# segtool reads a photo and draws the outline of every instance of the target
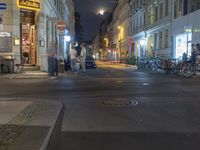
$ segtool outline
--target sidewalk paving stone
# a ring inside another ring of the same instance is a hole
[[[0,114],[1,112],[0,118],[1,122],[0,129],[0,150],[45,150],[50,146],[50,142],[54,144],[52,140],[51,142],[53,132],[60,130],[55,130],[58,119],[60,115],[63,110],[63,104],[54,102],[36,102],[4,101],[0,101],[0,109],[1,107]]]

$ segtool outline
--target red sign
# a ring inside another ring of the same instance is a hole
[[[61,20],[62,21],[58,21],[56,25],[57,30],[61,32],[64,31],[65,31],[66,27],[67,26],[65,21]]]

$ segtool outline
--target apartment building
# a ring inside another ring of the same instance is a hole
[[[118,59],[123,60],[129,53],[130,55],[130,48],[129,44],[130,34],[130,18],[131,8],[129,4],[129,0],[119,0],[118,4],[119,6],[119,14],[118,34],[118,54],[120,58]]]
[[[171,36],[172,27],[171,23],[172,19],[172,1],[170,0],[158,0],[160,1],[154,0],[149,0],[151,1],[147,1],[146,8],[146,24],[145,22],[146,30],[146,46],[147,56],[164,57],[171,58],[172,51]]]
[[[131,38],[132,36],[133,46],[132,44],[133,50],[132,55],[136,56],[137,57],[145,57],[146,55],[146,41],[145,24],[145,11],[146,1],[144,0],[131,0],[130,3],[131,9],[130,26],[131,27],[130,32]]]
[[[183,54],[183,53],[187,53],[188,57],[190,57],[192,51],[192,47],[193,43],[195,45],[199,43],[200,43],[200,20],[198,19],[200,15],[200,1],[198,0],[173,0],[173,6],[172,4],[173,10],[173,18],[172,25],[173,47],[173,58],[181,58]]]
[[[118,27],[119,25],[119,18],[120,8],[118,4],[118,2],[113,9],[112,14],[112,29],[113,27],[112,32],[112,45],[111,49],[112,47],[112,52],[114,59],[114,60],[118,60],[119,56],[119,49],[120,51],[119,44],[119,37],[118,39],[119,31]]]

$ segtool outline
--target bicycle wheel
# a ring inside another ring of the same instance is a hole
[[[190,64],[186,64],[182,66],[182,74],[183,76],[188,78],[193,76],[194,72]]]

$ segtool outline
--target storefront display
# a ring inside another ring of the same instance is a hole
[[[192,33],[183,33],[185,34],[177,35],[175,39],[176,45],[175,49],[176,51],[175,58],[181,58],[183,55],[183,53],[186,53],[188,57],[191,56],[191,48],[192,50],[191,45],[192,37]]]

